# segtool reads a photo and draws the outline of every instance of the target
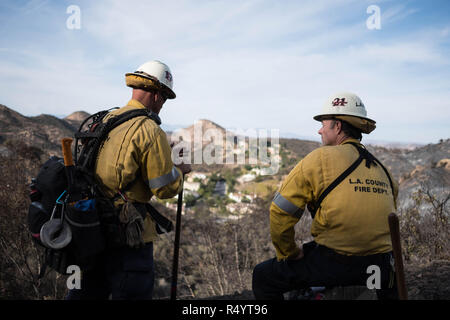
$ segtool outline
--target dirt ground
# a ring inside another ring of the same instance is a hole
[[[408,298],[411,300],[450,300],[450,260],[437,260],[427,264],[418,266],[412,265],[407,265],[405,268],[405,280],[408,293]]]
[[[419,265],[405,265],[405,281],[409,300],[450,300],[450,260],[437,260],[430,263]],[[346,288],[335,288],[331,290],[326,290],[324,299],[328,300],[372,300],[376,299],[376,295],[374,291],[363,287],[348,287]],[[207,298],[207,300],[254,300],[253,292],[246,290],[245,291],[231,295]]]

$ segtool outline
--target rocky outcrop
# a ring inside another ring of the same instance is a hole
[[[78,129],[84,120],[88,118],[90,115],[89,113],[82,111],[77,111],[64,118],[64,120],[70,124],[76,129],[78,130]]]
[[[68,122],[50,115],[42,115],[34,117],[26,117],[10,109],[3,105],[0,105],[0,144],[4,146],[9,143],[22,142],[26,144],[40,149],[44,151],[45,155],[56,154],[61,154],[61,146],[60,142],[63,137],[72,137],[75,129]]]

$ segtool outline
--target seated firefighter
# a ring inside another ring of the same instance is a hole
[[[387,216],[396,209],[397,185],[389,172],[376,158],[372,156],[360,142],[362,138],[361,133],[369,133],[375,129],[375,121],[369,119],[364,105],[359,97],[351,93],[340,93],[328,98],[321,114],[313,118],[323,124],[318,133],[321,135],[323,146],[313,151],[300,161],[283,182],[270,205],[270,230],[272,241],[276,250],[276,257],[259,264],[253,270],[253,291],[256,299],[282,299],[285,292],[317,286],[331,287],[335,286],[366,285],[372,273],[367,271],[370,265],[379,267],[380,281],[376,291],[379,299],[397,299],[390,233]],[[294,240],[295,234],[294,227],[303,215],[306,206],[312,217],[311,234],[315,240],[299,247]]]
[[[160,61],[153,60],[141,65],[135,72],[125,74],[126,85],[133,88],[132,98],[127,105],[110,113],[107,117],[119,116],[131,110],[146,110],[152,114],[152,118],[145,116],[136,117],[121,124],[110,132],[99,153],[96,164],[95,174],[104,194],[114,201],[114,206],[121,209],[120,218],[136,221],[136,231],[127,235],[126,243],[122,243],[121,237],[112,233],[107,241],[115,242],[113,246],[103,254],[95,268],[82,273],[81,289],[71,289],[66,299],[151,299],[154,284],[153,243],[157,236],[159,226],[147,203],[154,196],[161,199],[171,198],[178,194],[182,187],[183,175],[191,171],[191,165],[182,163],[175,166],[172,160],[172,152],[165,133],[159,126],[160,122],[158,115],[167,99],[174,99],[172,74],[168,66]],[[139,217],[138,209],[143,213],[144,218]]]

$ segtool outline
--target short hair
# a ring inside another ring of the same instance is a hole
[[[340,121],[341,123],[341,129],[345,134],[351,138],[357,139],[361,141],[362,139],[362,134],[361,130],[356,128],[347,122],[343,120],[334,118],[331,119],[333,121],[330,127],[333,128],[335,125],[336,121]]]

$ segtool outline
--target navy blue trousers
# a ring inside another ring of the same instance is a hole
[[[105,300],[110,298],[114,300],[146,300],[152,298],[154,279],[153,248],[153,243],[148,243],[144,247],[139,249],[125,248],[107,252],[99,260],[95,267],[82,272],[81,285],[81,289],[70,289],[65,300]]]
[[[339,286],[366,286],[368,278],[373,274],[367,274],[367,268],[371,265],[376,265],[380,267],[381,279],[381,289],[376,291],[379,299],[397,299],[398,297],[394,273],[390,263],[391,255],[390,253],[365,256],[346,256],[338,254],[335,251],[323,246],[319,245],[314,242],[303,244],[304,257],[298,260],[289,260],[279,261],[275,258],[268,260],[257,265],[253,271],[252,287],[255,298],[259,300],[282,300],[285,292],[316,286],[332,287]]]

